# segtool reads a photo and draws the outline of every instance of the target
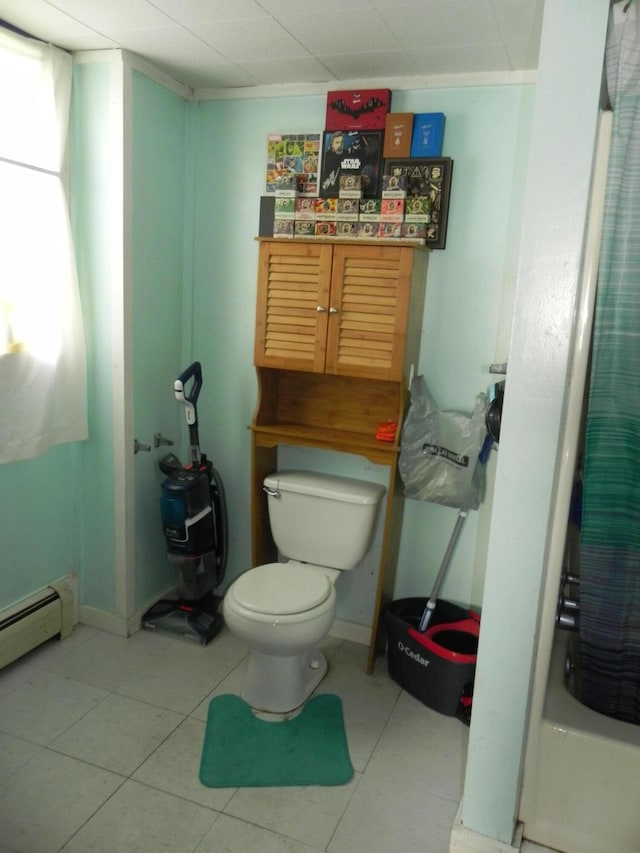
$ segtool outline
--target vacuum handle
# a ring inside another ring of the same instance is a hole
[[[185,405],[186,417],[188,425],[197,425],[197,415],[196,404],[202,385],[202,374],[200,361],[195,361],[174,381],[174,391],[176,399]],[[185,385],[193,378],[193,383],[189,391],[185,394]]]

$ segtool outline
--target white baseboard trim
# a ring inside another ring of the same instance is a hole
[[[371,627],[336,619],[333,624],[330,633],[331,636],[341,639],[346,640],[368,646],[370,642],[371,634]]]
[[[462,824],[461,817],[461,805],[460,803],[452,828],[450,838],[449,853],[515,853],[520,850],[522,839],[522,825],[518,823],[511,845],[481,834],[470,829]]]
[[[131,632],[128,628],[127,620],[108,612],[96,609],[82,604],[79,609],[79,621],[83,624],[95,628],[123,637],[129,636]]]

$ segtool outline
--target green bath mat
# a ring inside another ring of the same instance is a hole
[[[283,722],[268,722],[255,716],[246,702],[235,695],[223,695],[216,697],[210,702],[199,776],[201,783],[209,787],[287,786],[336,785],[344,784],[352,778],[353,774],[345,733],[341,699],[334,694],[320,694],[310,699],[299,715]]]

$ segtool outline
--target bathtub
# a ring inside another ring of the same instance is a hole
[[[568,650],[576,656],[578,635],[557,630],[552,647],[546,694],[542,713],[527,756],[520,812],[524,837],[539,844],[570,853],[630,853],[640,850],[640,800],[638,795],[640,778],[640,727],[606,717],[582,705],[565,687],[565,663]]]

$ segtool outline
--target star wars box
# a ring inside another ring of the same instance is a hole
[[[343,174],[339,176],[339,198],[345,198],[360,199],[362,196],[362,179],[360,175],[352,174]]]
[[[359,200],[354,198],[339,198],[337,202],[336,219],[344,221],[357,221],[359,217]]]
[[[294,219],[296,198],[292,197],[282,197],[276,194],[274,210],[274,217],[277,219]]]
[[[377,237],[380,239],[400,239],[402,232],[402,221],[381,221],[378,225]]]
[[[327,99],[325,129],[329,131],[340,130],[384,130],[386,116],[390,109],[391,99],[391,89],[363,89],[361,90],[346,90],[327,92]]]
[[[273,228],[273,236],[279,238],[294,238],[294,219],[287,219],[275,218]]]
[[[327,220],[323,221],[317,221],[315,224],[315,237],[335,237],[336,233],[336,221]]]
[[[295,220],[294,225],[294,238],[310,238],[315,237],[315,228],[316,224],[315,220]]]
[[[336,223],[336,230],[335,237],[341,239],[353,239],[357,238],[358,232],[358,222],[339,220]]]
[[[381,221],[388,220],[386,221],[402,222],[404,218],[405,206],[405,199],[381,199]]]
[[[377,236],[378,227],[379,223],[377,222],[364,221],[360,220],[357,224],[357,235],[358,239],[375,239]]]
[[[427,223],[423,222],[408,222],[406,221],[402,223],[401,238],[411,240],[421,243],[426,243]]]
[[[359,218],[361,222],[376,222],[380,221],[381,215],[381,199],[366,199],[360,201],[359,208]]]
[[[440,157],[442,153],[445,124],[445,115],[441,113],[424,113],[415,115],[414,120],[410,156],[414,158],[429,158]]]
[[[415,223],[428,223],[430,220],[431,209],[432,203],[430,198],[426,196],[411,196],[406,199],[405,206],[405,221]]]
[[[385,120],[385,130],[383,154],[385,159],[406,158],[410,156],[413,129],[414,113],[388,113]]]
[[[382,198],[406,198],[407,192],[407,179],[405,175],[383,175],[382,182]]]
[[[301,197],[295,198],[295,221],[306,220],[316,221],[316,198]]]
[[[332,198],[319,198],[315,200],[316,220],[336,220],[337,206],[338,199],[334,197]]]
[[[380,196],[382,165],[382,153],[383,131],[338,131],[324,133],[319,195],[323,197],[337,197],[339,193],[341,176],[351,175],[360,177],[363,198],[376,198]]]

